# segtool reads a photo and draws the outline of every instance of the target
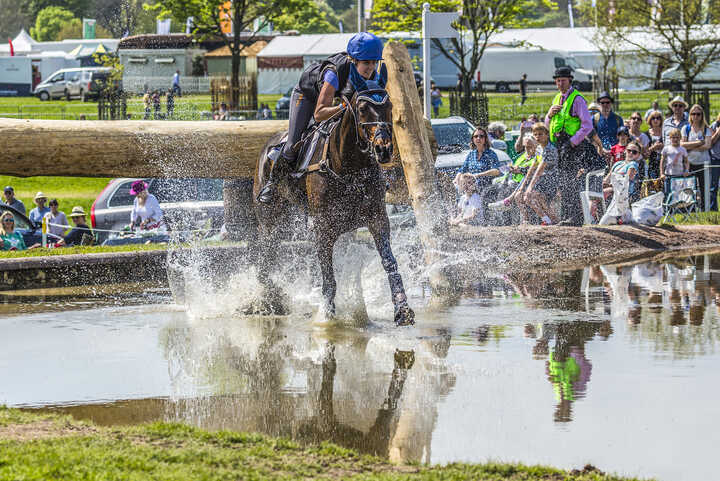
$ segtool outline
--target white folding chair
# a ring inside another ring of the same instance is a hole
[[[674,220],[675,215],[680,215],[683,221],[690,220],[699,223],[697,193],[697,185],[695,177],[669,177],[670,188],[663,204],[665,215],[662,221],[664,223],[669,219]]]
[[[604,213],[606,208],[603,193],[601,187],[599,192],[590,189],[590,185],[592,177],[598,177],[602,187],[602,180],[605,174],[604,168],[587,172],[585,179],[585,190],[580,192],[580,197],[584,218],[584,224],[592,224],[595,220],[591,213],[591,205],[593,200],[597,200],[601,210],[601,214]]]

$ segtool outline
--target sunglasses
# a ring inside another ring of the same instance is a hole
[[[662,120],[662,118],[658,116],[657,117],[653,117],[649,118],[649,121],[660,120]]]
[[[704,115],[700,112],[693,112],[689,115],[694,116],[699,116]]]
[[[630,120],[639,121],[643,120],[639,117],[631,117]]]
[[[672,108],[677,108],[681,107],[684,108],[684,105],[682,104],[674,104],[673,103]]]
[[[604,105],[610,104],[613,102],[607,101],[600,101],[599,104]]]
[[[3,223],[14,223],[14,219],[5,219],[4,218]]]
[[[473,139],[484,138],[486,138],[486,135],[482,134],[476,134],[472,136]]]
[[[626,149],[626,152],[630,153],[634,155],[638,154],[639,152],[638,150],[632,149]]]

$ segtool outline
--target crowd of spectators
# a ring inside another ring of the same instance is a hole
[[[613,110],[615,102],[610,93],[602,92],[590,105],[572,85],[572,71],[564,66],[556,70],[554,78],[559,91],[542,122],[535,115],[522,119],[518,125],[519,135],[514,145],[517,156],[513,162],[502,162],[492,149],[506,150],[505,126],[498,122],[490,123],[487,128],[478,127],[473,134],[470,153],[454,179],[461,197],[451,223],[484,225],[489,210],[506,210],[512,207],[519,209],[523,223],[581,225],[583,221],[580,193],[589,181],[592,191],[601,192],[607,202],[614,196],[613,178],[624,178],[631,203],[654,191],[663,191],[666,196],[671,189],[669,178],[694,176],[696,180],[697,204],[702,209],[705,183],[705,170],[710,169],[710,210],[717,210],[718,183],[720,179],[720,115],[708,126],[705,113],[701,105],[689,106],[680,95],[670,100],[666,118],[656,100],[644,114],[634,112],[625,120]],[[597,199],[591,207],[592,216],[596,215]],[[586,178],[589,172],[600,172],[605,174]],[[470,174],[476,181],[469,186]]]

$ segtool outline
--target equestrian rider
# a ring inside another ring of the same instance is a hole
[[[297,153],[293,147],[301,138],[312,117],[319,123],[332,117],[343,109],[343,104],[333,106],[334,99],[350,93],[346,90],[352,88],[348,80],[353,66],[364,79],[369,80],[375,76],[378,61],[382,60],[383,41],[371,33],[361,32],[354,35],[348,43],[347,51],[333,55],[321,62],[315,62],[307,67],[302,74],[298,84],[293,90],[290,102],[289,119],[289,128],[287,140],[281,149],[273,149],[268,155],[273,161],[269,178],[258,195],[258,201],[269,204],[272,200],[282,173],[294,169]]]

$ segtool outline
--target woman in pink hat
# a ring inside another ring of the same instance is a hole
[[[138,228],[143,230],[160,228],[163,223],[163,213],[156,197],[148,192],[148,184],[142,180],[137,180],[131,184],[130,194],[135,196],[133,207],[131,214],[131,220],[130,224],[132,229]]]

